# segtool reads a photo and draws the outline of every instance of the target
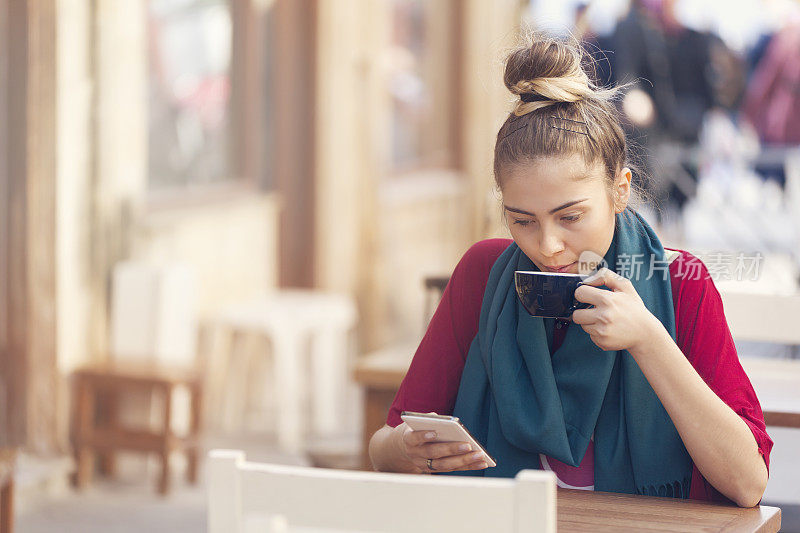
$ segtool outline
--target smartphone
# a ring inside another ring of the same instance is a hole
[[[437,435],[436,442],[467,442],[472,446],[472,450],[482,452],[484,456],[483,460],[486,462],[489,467],[496,467],[496,462],[486,451],[483,447],[469,432],[461,422],[458,417],[453,416],[403,411],[400,418],[414,431],[435,431]]]

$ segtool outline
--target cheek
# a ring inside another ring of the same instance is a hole
[[[594,223],[592,231],[587,234],[587,238],[584,242],[584,249],[591,250],[602,255],[604,255],[613,239],[615,226],[615,219],[612,217],[601,217]]]
[[[571,226],[563,234],[566,247],[573,252],[580,253],[587,250],[597,251],[613,238],[613,229],[614,225],[612,220],[609,226],[608,218],[596,213],[585,217],[579,222]]]
[[[529,245],[532,241],[532,232],[528,231],[524,228],[522,228],[516,225],[509,225],[509,228],[512,239],[521,246]]]
[[[538,242],[537,233],[529,228],[526,228],[510,223],[509,228],[510,233],[513,240],[528,257],[535,258],[538,254]]]

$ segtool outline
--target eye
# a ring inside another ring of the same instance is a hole
[[[569,222],[575,222],[579,220],[580,220],[581,216],[580,214],[573,214],[571,215],[566,215],[562,217],[561,218],[562,221]]]
[[[514,223],[523,227],[527,227],[531,222],[534,222],[532,220],[520,219],[514,219]]]

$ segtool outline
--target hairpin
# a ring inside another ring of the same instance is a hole
[[[579,134],[590,136],[587,124],[584,122],[551,115],[549,121],[548,125],[552,128]]]
[[[502,138],[504,139],[509,136],[516,132],[526,128],[529,124],[529,114],[520,116],[514,117],[509,125],[509,130],[504,134]]]

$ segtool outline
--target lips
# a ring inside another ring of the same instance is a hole
[[[546,266],[544,267],[547,271],[556,273],[559,272],[567,272],[571,267],[577,263],[577,261],[566,265],[558,266],[552,266],[554,267]]]

